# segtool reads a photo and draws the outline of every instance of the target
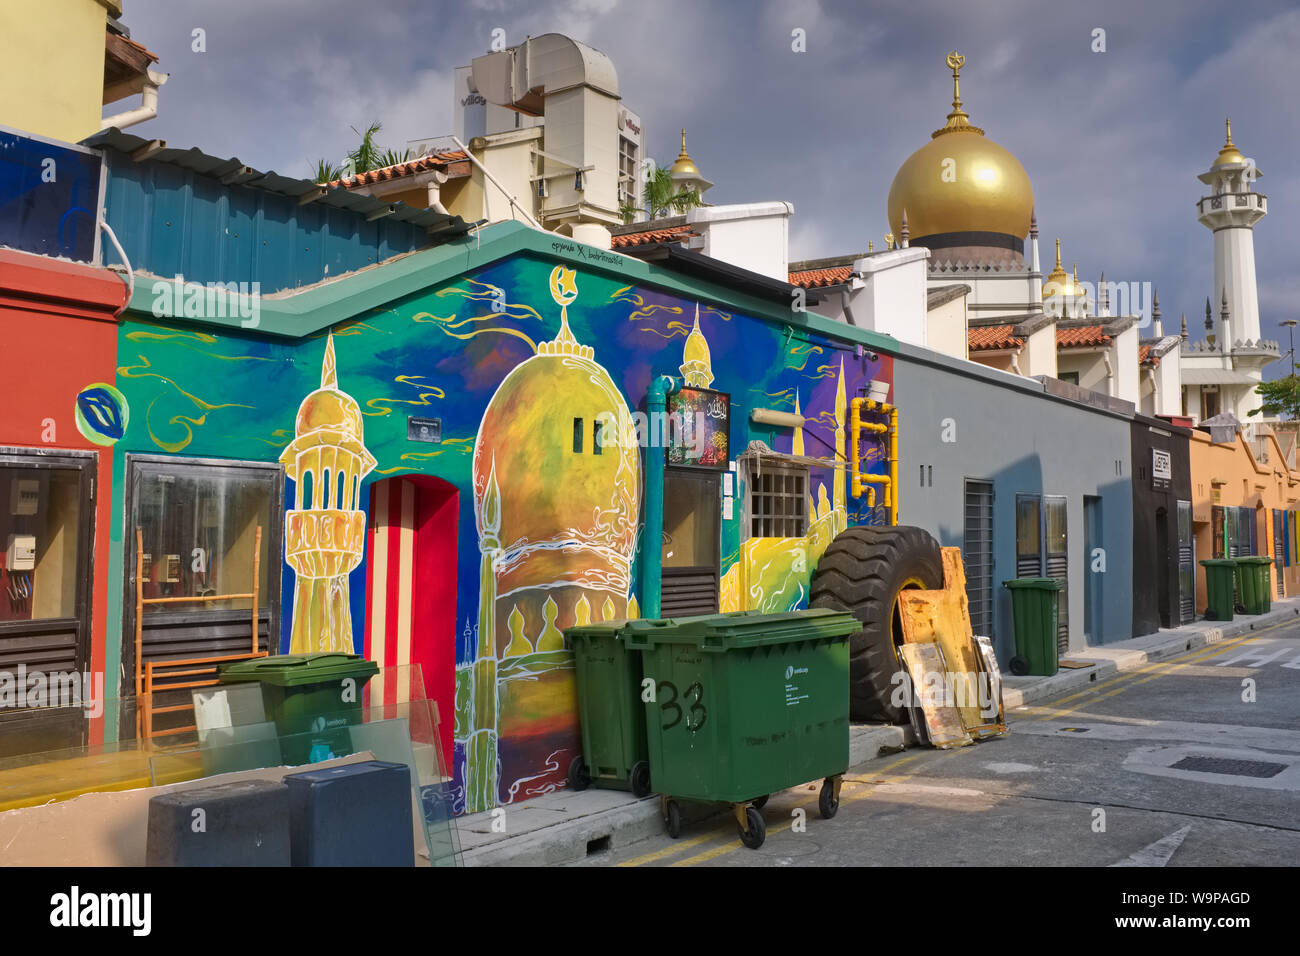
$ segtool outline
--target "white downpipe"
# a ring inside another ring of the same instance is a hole
[[[450,136],[451,141],[455,143],[460,150],[464,152],[471,163],[482,172],[485,178],[498,188],[507,199],[512,209],[518,209],[532,226],[541,231],[546,231],[542,225],[517,201],[516,197],[501,185],[472,153],[467,146],[454,136]]]
[[[1018,363],[1019,350],[1011,351],[1010,358],[1010,368],[1018,375],[1023,375]]]
[[[159,73],[152,70],[147,70],[147,79],[141,91],[142,98],[140,107],[110,116],[101,120],[101,131],[111,128],[124,129],[157,117],[158,90],[168,79],[168,74]]]
[[[126,280],[128,293],[126,301],[120,309],[115,313],[114,318],[118,317],[129,305],[133,296],[135,281],[134,273],[128,258],[111,227],[101,219],[99,223],[100,227],[108,237],[125,267],[127,272]]]
[[[1115,397],[1115,378],[1113,364],[1111,358],[1109,349],[1102,353],[1103,361],[1106,369],[1107,381],[1107,394],[1112,397]]]
[[[1162,412],[1162,407],[1161,396],[1157,384],[1154,368],[1147,368],[1147,374],[1152,386],[1153,402],[1152,406],[1154,415],[1160,415]]]

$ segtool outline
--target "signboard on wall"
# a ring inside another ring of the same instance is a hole
[[[727,470],[729,461],[730,394],[702,388],[682,388],[668,397],[667,406],[668,414],[666,442],[667,464]]]
[[[1152,448],[1152,490],[1165,490],[1170,487],[1172,476],[1172,457],[1169,451],[1156,448]]]
[[[26,252],[86,262],[96,261],[99,208],[101,204],[102,155],[82,147],[57,143],[0,127],[0,245]]]

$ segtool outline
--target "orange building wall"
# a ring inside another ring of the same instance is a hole
[[[1190,464],[1193,499],[1193,525],[1196,547],[1197,613],[1203,613],[1206,606],[1205,572],[1199,561],[1213,556],[1213,527],[1210,510],[1215,506],[1254,508],[1259,553],[1271,557],[1274,553],[1272,510],[1300,510],[1300,473],[1287,469],[1284,453],[1273,436],[1267,436],[1267,464],[1257,461],[1246,441],[1240,435],[1230,444],[1213,444],[1205,432],[1193,430],[1190,444]],[[1284,568],[1285,595],[1289,597],[1300,593],[1300,565]],[[1272,595],[1277,596],[1277,570],[1271,569]]]

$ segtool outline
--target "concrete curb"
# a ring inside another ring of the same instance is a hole
[[[590,853],[623,847],[663,832],[664,825],[658,796],[639,799],[623,791],[593,789],[579,793],[564,790],[506,808],[504,814],[480,813],[465,817],[456,822],[463,849],[462,859],[465,866],[545,866],[572,863],[585,859]],[[914,742],[910,728],[882,725],[853,725],[850,734],[850,768],[901,751]],[[685,823],[694,825],[720,814],[716,807],[682,805]],[[506,826],[508,833],[493,832],[493,824]]]
[[[1126,641],[1103,645],[1068,655],[1069,659],[1094,662],[1095,666],[1084,669],[1062,670],[1052,677],[1020,678],[1004,676],[1003,704],[1006,711],[1084,688],[1104,678],[1135,670],[1198,648],[1221,642],[1300,618],[1300,599],[1274,600],[1271,612],[1260,615],[1238,616],[1231,622],[1222,625],[1203,621]]]

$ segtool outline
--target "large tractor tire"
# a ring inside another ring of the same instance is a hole
[[[849,611],[863,624],[863,630],[850,638],[850,718],[856,721],[882,721],[898,724],[908,722],[906,710],[892,703],[898,685],[893,676],[902,668],[896,649],[902,642],[902,627],[897,598],[903,589],[942,589],[943,569],[939,545],[927,531],[911,526],[882,527],[860,526],[846,529],[830,543],[811,577],[810,606]]]

